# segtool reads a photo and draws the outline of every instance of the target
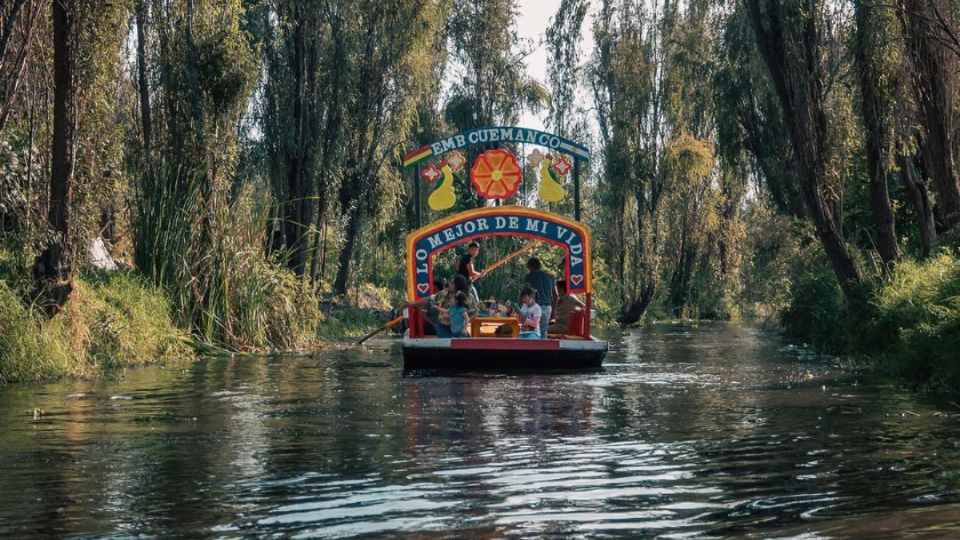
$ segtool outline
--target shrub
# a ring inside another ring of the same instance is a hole
[[[790,340],[808,343],[818,350],[835,354],[843,352],[845,342],[843,328],[843,323],[846,312],[845,301],[833,275],[823,257],[809,259],[794,269],[789,292],[790,304],[780,312],[780,321],[784,335]]]
[[[941,254],[923,262],[905,261],[898,265],[889,281],[878,288],[870,302],[871,312],[858,350],[877,356],[898,373],[928,382],[936,387],[956,389],[960,388],[960,302],[960,260],[948,254]]]
[[[33,306],[25,305],[4,279],[0,278],[0,381],[22,381],[69,376],[93,376],[108,369],[136,366],[157,362],[169,362],[193,357],[187,336],[173,325],[169,303],[162,293],[128,272],[101,273],[87,272],[75,279],[73,292],[62,310],[49,321]]]

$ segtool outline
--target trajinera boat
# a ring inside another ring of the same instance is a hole
[[[599,368],[608,349],[607,342],[591,336],[592,272],[592,239],[590,229],[580,219],[579,163],[590,159],[589,151],[583,146],[555,135],[527,128],[499,126],[470,130],[417,149],[404,157],[404,168],[414,168],[415,201],[420,202],[420,180],[437,185],[427,200],[434,213],[454,208],[456,174],[467,161],[458,149],[479,144],[496,148],[479,153],[469,171],[469,182],[489,206],[462,211],[417,228],[408,235],[405,242],[406,292],[409,307],[403,312],[408,324],[402,342],[405,369],[580,369]],[[546,243],[561,249],[564,256],[563,271],[568,294],[580,296],[585,307],[572,313],[563,334],[550,333],[540,339],[519,338],[517,319],[498,312],[496,305],[482,304],[480,310],[471,316],[469,337],[442,338],[428,334],[427,310],[422,301],[434,295],[434,259],[439,254],[472,241],[499,236],[522,238],[531,243]],[[523,148],[534,146],[525,161],[539,171],[536,208],[503,203],[516,194],[522,181],[522,168],[508,148]],[[574,220],[543,208],[562,201],[567,196],[563,178],[572,172],[574,193]],[[420,220],[420,205],[416,203],[418,225]]]

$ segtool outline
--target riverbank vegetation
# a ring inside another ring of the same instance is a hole
[[[267,1],[19,0],[0,6],[0,309],[0,380],[92,373],[96,367],[190,355],[186,342],[229,350],[301,349],[385,320],[402,298],[402,239],[424,211],[424,221],[439,217],[414,197],[416,177],[399,169],[402,154],[444,136],[486,125],[511,125],[536,114],[548,130],[591,146],[594,158],[584,169],[584,219],[596,230],[596,306],[608,320],[630,325],[650,319],[747,317],[776,322],[789,338],[942,386],[960,389],[960,378],[949,356],[959,341],[957,296],[960,183],[956,169],[959,41],[956,5],[945,0],[849,1],[644,2],[636,0],[562,0],[542,18],[542,41],[519,35],[520,2],[512,0]],[[481,296],[515,292],[523,261],[517,261],[481,283]],[[487,264],[519,247],[515,238],[488,241],[481,256]],[[89,246],[99,241],[121,270],[93,270]],[[526,164],[517,204],[536,204],[535,169]],[[546,53],[546,76],[533,76],[526,59],[537,49]],[[461,181],[456,210],[484,204]],[[537,247],[536,253],[554,269],[558,255]],[[573,203],[567,199],[548,208],[572,215]],[[509,147],[523,157],[530,148]]]

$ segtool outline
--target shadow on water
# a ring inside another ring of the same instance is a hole
[[[468,377],[472,376],[481,377],[496,376],[500,377],[523,376],[568,376],[592,374],[599,374],[605,372],[601,366],[596,368],[558,369],[536,368],[515,368],[480,370],[476,369],[404,369],[402,376],[408,378],[453,377]]]
[[[441,531],[453,536],[809,537],[954,537],[960,534],[960,408],[947,397],[898,392],[889,385],[837,370],[829,360],[802,360],[797,353],[751,327],[731,323],[691,327],[659,326],[610,336],[612,349],[602,370],[572,373],[404,373],[396,344],[384,339],[367,348],[296,357],[211,359],[182,370],[147,369],[128,372],[122,379],[0,387],[0,536],[124,536],[137,534],[188,537],[345,537],[363,535],[426,537]]]

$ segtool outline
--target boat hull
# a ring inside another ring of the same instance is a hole
[[[405,369],[455,369],[488,370],[534,369],[541,370],[600,369],[608,348],[607,343],[592,338],[588,340],[489,338],[425,338],[421,339],[404,337],[402,344]]]

